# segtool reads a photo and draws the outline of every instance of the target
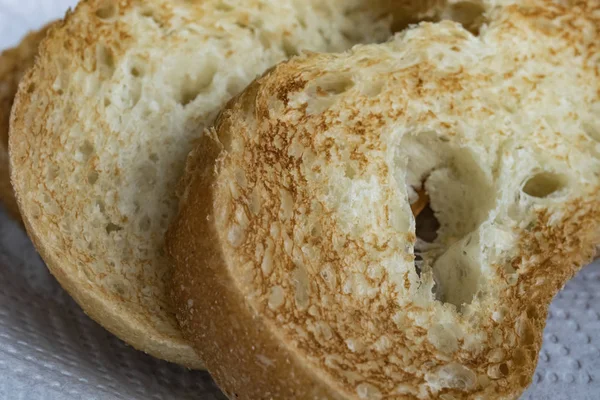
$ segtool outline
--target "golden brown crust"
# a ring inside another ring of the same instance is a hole
[[[424,24],[382,47],[366,46],[341,55],[309,54],[284,63],[257,80],[223,111],[211,136],[205,137],[188,159],[179,215],[169,232],[167,245],[175,266],[172,293],[180,325],[219,384],[232,399],[311,399],[315,398],[374,399],[516,399],[530,383],[539,352],[548,304],[565,282],[591,258],[600,238],[600,168],[595,139],[581,125],[599,102],[598,67],[589,61],[598,59],[598,1],[559,6],[550,1],[534,0],[491,10],[489,25],[477,39],[452,23]],[[443,161],[415,177],[429,176],[426,188],[442,224],[435,249],[424,252],[425,264],[419,275],[414,267],[414,227],[407,191],[393,175],[394,168],[404,173],[420,166],[396,164],[395,152],[411,147]],[[474,280],[475,288],[468,299],[458,292]],[[464,190],[460,205],[449,195],[456,190]],[[568,21],[554,29],[549,22]],[[461,167],[470,170],[461,181]]]
[[[20,220],[20,216],[17,204],[10,181],[8,153],[8,143],[9,123],[10,113],[20,80],[25,73],[33,64],[38,53],[38,47],[40,43],[45,37],[47,32],[51,25],[50,24],[37,31],[28,33],[18,46],[4,51],[0,55],[0,198],[9,213],[16,219]]]
[[[223,265],[223,255],[218,241],[206,239],[218,237],[213,209],[214,199],[211,191],[204,189],[210,186],[214,178],[211,170],[202,165],[195,165],[194,160],[216,160],[220,150],[213,141],[203,141],[190,157],[189,171],[197,171],[188,189],[192,193],[202,193],[184,204],[180,214],[185,216],[174,221],[167,245],[175,255],[177,264],[186,264],[189,268],[179,269],[172,282],[172,292],[181,328],[192,342],[204,344],[195,348],[202,360],[210,360],[208,366],[212,375],[230,399],[337,399],[341,397],[325,385],[319,384],[310,370],[285,349],[280,347],[280,341],[258,322],[262,317],[251,310],[235,287]],[[211,313],[211,318],[196,318],[189,312],[202,314]],[[230,368],[235,365],[239,370],[239,374],[232,374]],[[269,393],[265,393],[265,385],[269,386]]]

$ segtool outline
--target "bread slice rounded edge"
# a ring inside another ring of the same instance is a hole
[[[194,353],[186,343],[176,343],[159,340],[136,322],[137,318],[135,314],[121,308],[112,312],[107,311],[115,308],[110,299],[104,298],[94,291],[88,291],[84,282],[76,278],[77,271],[67,271],[61,266],[61,262],[55,259],[52,252],[47,251],[47,247],[32,228],[28,216],[24,214],[22,221],[28,235],[53,276],[89,317],[119,338],[136,349],[155,357],[193,369],[205,369],[204,364],[197,359]],[[16,201],[20,206],[19,195]]]
[[[10,178],[12,185],[15,189],[15,199],[19,209],[23,224],[36,249],[45,262],[49,270],[59,283],[80,306],[87,315],[110,332],[133,347],[152,356],[193,369],[205,370],[204,364],[199,360],[191,347],[183,340],[163,340],[159,338],[163,334],[157,335],[143,327],[135,313],[120,307],[115,307],[115,303],[108,298],[100,295],[97,291],[90,290],[83,280],[78,279],[79,273],[74,265],[69,271],[63,261],[56,259],[53,252],[48,250],[48,246],[37,234],[30,220],[31,216],[24,211],[24,206],[18,190],[19,179],[13,166],[14,160],[11,155],[9,159]],[[36,71],[39,67],[37,60],[35,65],[23,76],[11,110],[9,141],[9,155],[19,139],[19,133],[27,129],[24,125],[22,111],[28,107],[30,102],[28,87],[35,82]],[[55,23],[49,30],[48,37],[52,36],[54,32],[65,25],[65,21],[72,13],[68,12],[65,20]],[[39,47],[39,53],[49,52],[46,38]]]
[[[217,160],[221,150],[216,140],[205,135],[188,157],[185,174],[180,188],[200,194],[189,201],[182,199],[180,211],[167,232],[167,251],[177,265],[186,267],[173,269],[170,294],[180,326],[185,336],[192,344],[204,342],[205,346],[195,346],[196,351],[219,386],[231,399],[284,399],[288,400],[313,399],[343,399],[340,388],[333,388],[334,382],[324,382],[317,370],[312,370],[288,347],[281,346],[281,341],[271,330],[265,329],[263,323],[257,323],[262,317],[253,313],[247,304],[226,267],[226,259],[222,252],[213,204],[216,200],[213,195],[212,184],[217,175],[210,160]],[[252,86],[258,85],[256,80],[241,96],[252,92]],[[223,113],[235,102],[235,98],[224,108]],[[237,370],[235,377],[227,371]],[[190,170],[204,170],[196,174]],[[194,279],[201,274],[202,280]],[[235,379],[241,376],[245,379]]]
[[[8,140],[10,115],[20,78],[33,64],[38,53],[38,47],[50,28],[54,22],[51,22],[38,30],[29,32],[17,46],[4,50],[0,55],[0,64],[7,64],[5,73],[0,77],[0,81],[6,82],[8,86],[6,96],[0,96],[0,200],[3,204],[11,217],[16,220],[21,221],[18,205],[16,201],[10,179],[8,147],[6,145]]]

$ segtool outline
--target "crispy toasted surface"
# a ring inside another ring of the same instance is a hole
[[[50,24],[38,31],[32,32],[26,35],[18,46],[4,51],[0,54],[0,199],[6,208],[14,218],[20,218],[18,207],[15,199],[10,181],[8,151],[8,138],[10,113],[19,82],[24,74],[33,64],[38,53],[38,47],[43,38],[45,37]]]
[[[188,158],[179,213],[168,234],[168,248],[175,261],[172,295],[182,329],[229,398],[247,399],[514,399],[529,385],[536,363],[549,302],[562,285],[590,259],[600,239],[600,162],[598,148],[600,5],[599,1],[557,3],[543,0],[525,0],[517,3],[494,1],[484,4],[486,23],[476,36],[454,22],[425,23],[404,32],[387,44],[359,46],[342,54],[307,54],[281,64],[254,82],[222,112],[211,135],[205,136]],[[425,246],[416,239],[412,209],[424,187],[440,225],[435,241]],[[415,263],[415,250],[423,259]]]
[[[163,250],[164,234],[177,208],[176,185],[184,168],[185,158],[197,138],[210,126],[221,106],[272,65],[304,49],[341,52],[356,43],[387,40],[394,20],[389,10],[398,10],[398,4],[389,0],[265,1],[176,1],[158,0],[144,1],[89,0],[81,2],[49,36],[42,47],[37,65],[23,80],[13,113],[10,144],[13,181],[27,230],[53,274],[92,317],[133,346],[161,358],[193,367],[202,365],[180,334],[164,289],[170,265]]]

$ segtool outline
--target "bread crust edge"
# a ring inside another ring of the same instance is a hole
[[[186,188],[199,194],[190,202],[182,201],[180,212],[171,225],[167,234],[167,251],[176,264],[188,266],[185,268],[174,268],[169,294],[173,302],[180,327],[192,344],[204,342],[203,346],[194,345],[195,349],[216,382],[229,398],[254,400],[261,399],[345,399],[341,390],[332,388],[333,383],[324,381],[305,364],[264,325],[264,321],[256,323],[261,316],[253,313],[238,290],[226,266],[225,256],[222,252],[213,204],[216,200],[213,190],[204,189],[212,186],[217,176],[212,163],[195,163],[199,160],[217,160],[222,151],[216,141],[206,135],[188,157],[187,169],[204,169],[204,173],[194,174],[190,182],[182,181],[182,186],[190,185]],[[235,98],[223,110],[224,114],[237,102]],[[185,288],[187,283],[191,283],[195,291],[189,293]],[[236,376],[242,376],[246,379],[237,379],[227,371],[237,370]],[[259,85],[255,80],[244,94],[252,93],[252,86]],[[264,368],[256,368],[257,362]],[[194,279],[201,274],[202,280]]]
[[[190,369],[205,370],[204,365],[198,358],[189,345],[183,340],[164,340],[164,335],[152,331],[144,327],[151,326],[147,322],[141,323],[135,313],[129,312],[124,308],[116,306],[110,299],[94,290],[90,290],[84,279],[78,279],[81,274],[76,265],[67,264],[56,258],[46,242],[40,237],[32,226],[31,215],[24,209],[23,202],[17,189],[19,178],[15,172],[12,148],[17,145],[17,141],[26,137],[26,129],[23,112],[30,106],[31,101],[28,87],[37,81],[36,77],[40,69],[39,65],[41,57],[37,57],[34,65],[22,78],[14,101],[10,116],[9,151],[9,163],[11,183],[15,190],[15,200],[21,213],[22,222],[28,235],[53,276],[89,317],[113,334],[133,347],[154,357],[178,364]],[[69,11],[63,20],[52,25],[47,35],[39,47],[39,54],[50,53],[52,42],[49,38],[61,35],[70,17],[76,15],[76,11]],[[87,2],[82,2],[76,8],[82,7]]]

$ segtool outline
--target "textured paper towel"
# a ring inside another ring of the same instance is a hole
[[[129,347],[87,317],[51,277],[30,242],[17,224],[9,220],[0,206],[0,399],[48,400],[61,399],[224,399],[206,373],[194,372],[154,359]],[[544,336],[544,343],[533,384],[522,398],[536,400],[600,400],[600,293],[600,265],[592,265],[585,269],[569,283],[553,302]],[[0,49],[16,44],[27,30],[34,29],[63,14],[67,7],[75,4],[74,0],[0,0]]]
[[[189,371],[181,367],[157,360],[126,345],[87,317],[51,277],[26,236],[16,223],[10,221],[2,209],[0,215],[0,399],[46,400],[63,399],[142,399],[146,400],[189,399],[225,399],[206,373]]]

